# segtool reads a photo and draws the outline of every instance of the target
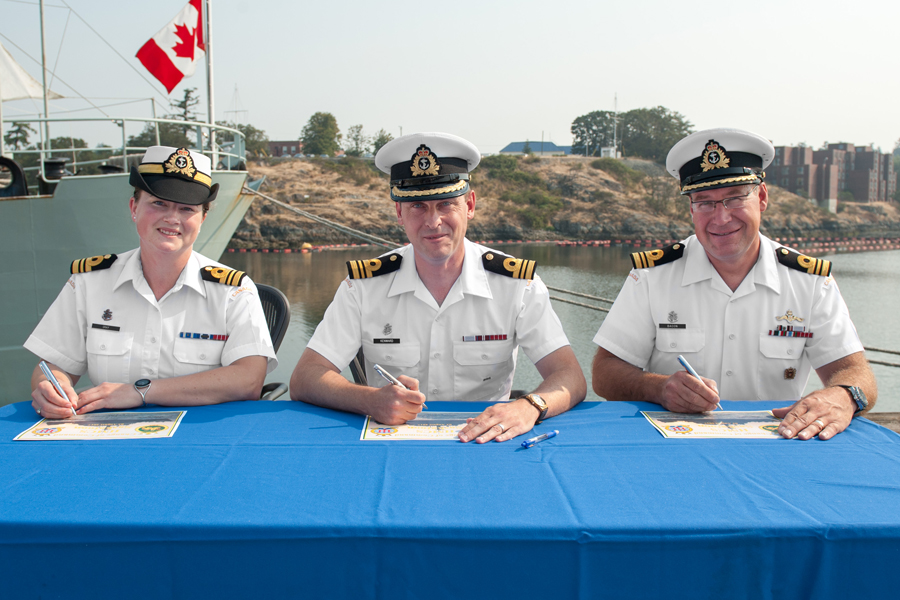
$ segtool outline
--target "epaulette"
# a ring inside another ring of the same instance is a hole
[[[502,275],[518,279],[532,279],[536,268],[536,261],[517,258],[492,252],[487,252],[482,256],[482,260],[485,270]]]
[[[118,258],[116,254],[108,254],[106,255],[94,256],[73,261],[70,268],[71,274],[77,274],[106,269],[110,268]]]
[[[222,267],[207,266],[200,269],[202,279],[207,281],[234,286],[239,286],[246,275],[245,272]]]
[[[681,258],[684,253],[684,244],[677,243],[663,248],[631,253],[631,260],[635,269],[648,268],[669,263]]]
[[[350,279],[361,279],[374,277],[391,273],[399,270],[403,256],[397,253],[393,253],[376,258],[365,260],[359,260],[349,261],[346,263]]]
[[[815,275],[825,276],[826,277],[830,275],[831,261],[817,258],[801,254],[783,247],[776,250],[776,255],[779,262],[789,268]]]

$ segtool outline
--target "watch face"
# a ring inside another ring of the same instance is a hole
[[[134,383],[135,387],[145,387],[150,386],[151,382],[151,380],[147,379],[141,379],[137,381]]]

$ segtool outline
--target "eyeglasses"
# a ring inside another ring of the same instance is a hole
[[[730,197],[715,201],[703,201],[691,202],[691,206],[695,212],[704,213],[710,213],[714,211],[717,204],[722,204],[724,208],[730,210],[743,208],[751,195],[756,191],[759,185],[756,185],[745,195]]]

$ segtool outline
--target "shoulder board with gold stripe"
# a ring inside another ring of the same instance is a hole
[[[648,268],[669,263],[681,258],[684,252],[684,244],[677,243],[663,248],[631,253],[631,259],[635,269]]]
[[[830,275],[831,265],[831,261],[812,257],[781,247],[776,250],[776,255],[779,262],[784,265],[790,268],[812,274],[826,277]]]
[[[107,269],[111,267],[118,258],[116,254],[108,254],[106,255],[94,256],[73,261],[70,268],[71,274],[78,274]]]
[[[536,267],[536,261],[532,260],[521,259],[493,252],[487,252],[482,257],[483,267],[488,271],[517,279],[524,279],[529,280],[533,278]]]
[[[207,281],[234,286],[239,286],[246,275],[245,272],[222,267],[208,266],[200,268],[201,278]]]
[[[396,271],[400,268],[403,256],[399,254],[393,253],[376,258],[364,260],[353,260],[346,263],[350,279],[362,279],[374,277],[391,273]]]

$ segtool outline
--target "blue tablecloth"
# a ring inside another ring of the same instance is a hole
[[[189,409],[173,439],[15,443],[11,439],[37,420],[28,402],[0,407],[0,597],[7,598],[252,598],[293,596],[314,598],[611,597],[648,598],[896,598],[900,582],[900,436],[862,419],[832,440],[665,440],[639,413],[659,407],[637,403],[587,403],[536,428],[537,433],[558,428],[561,435],[525,451],[515,443],[488,443],[359,441],[363,418],[294,402],[241,402]],[[469,411],[484,405],[434,402],[430,409]],[[726,409],[769,409],[773,403],[723,402]]]

